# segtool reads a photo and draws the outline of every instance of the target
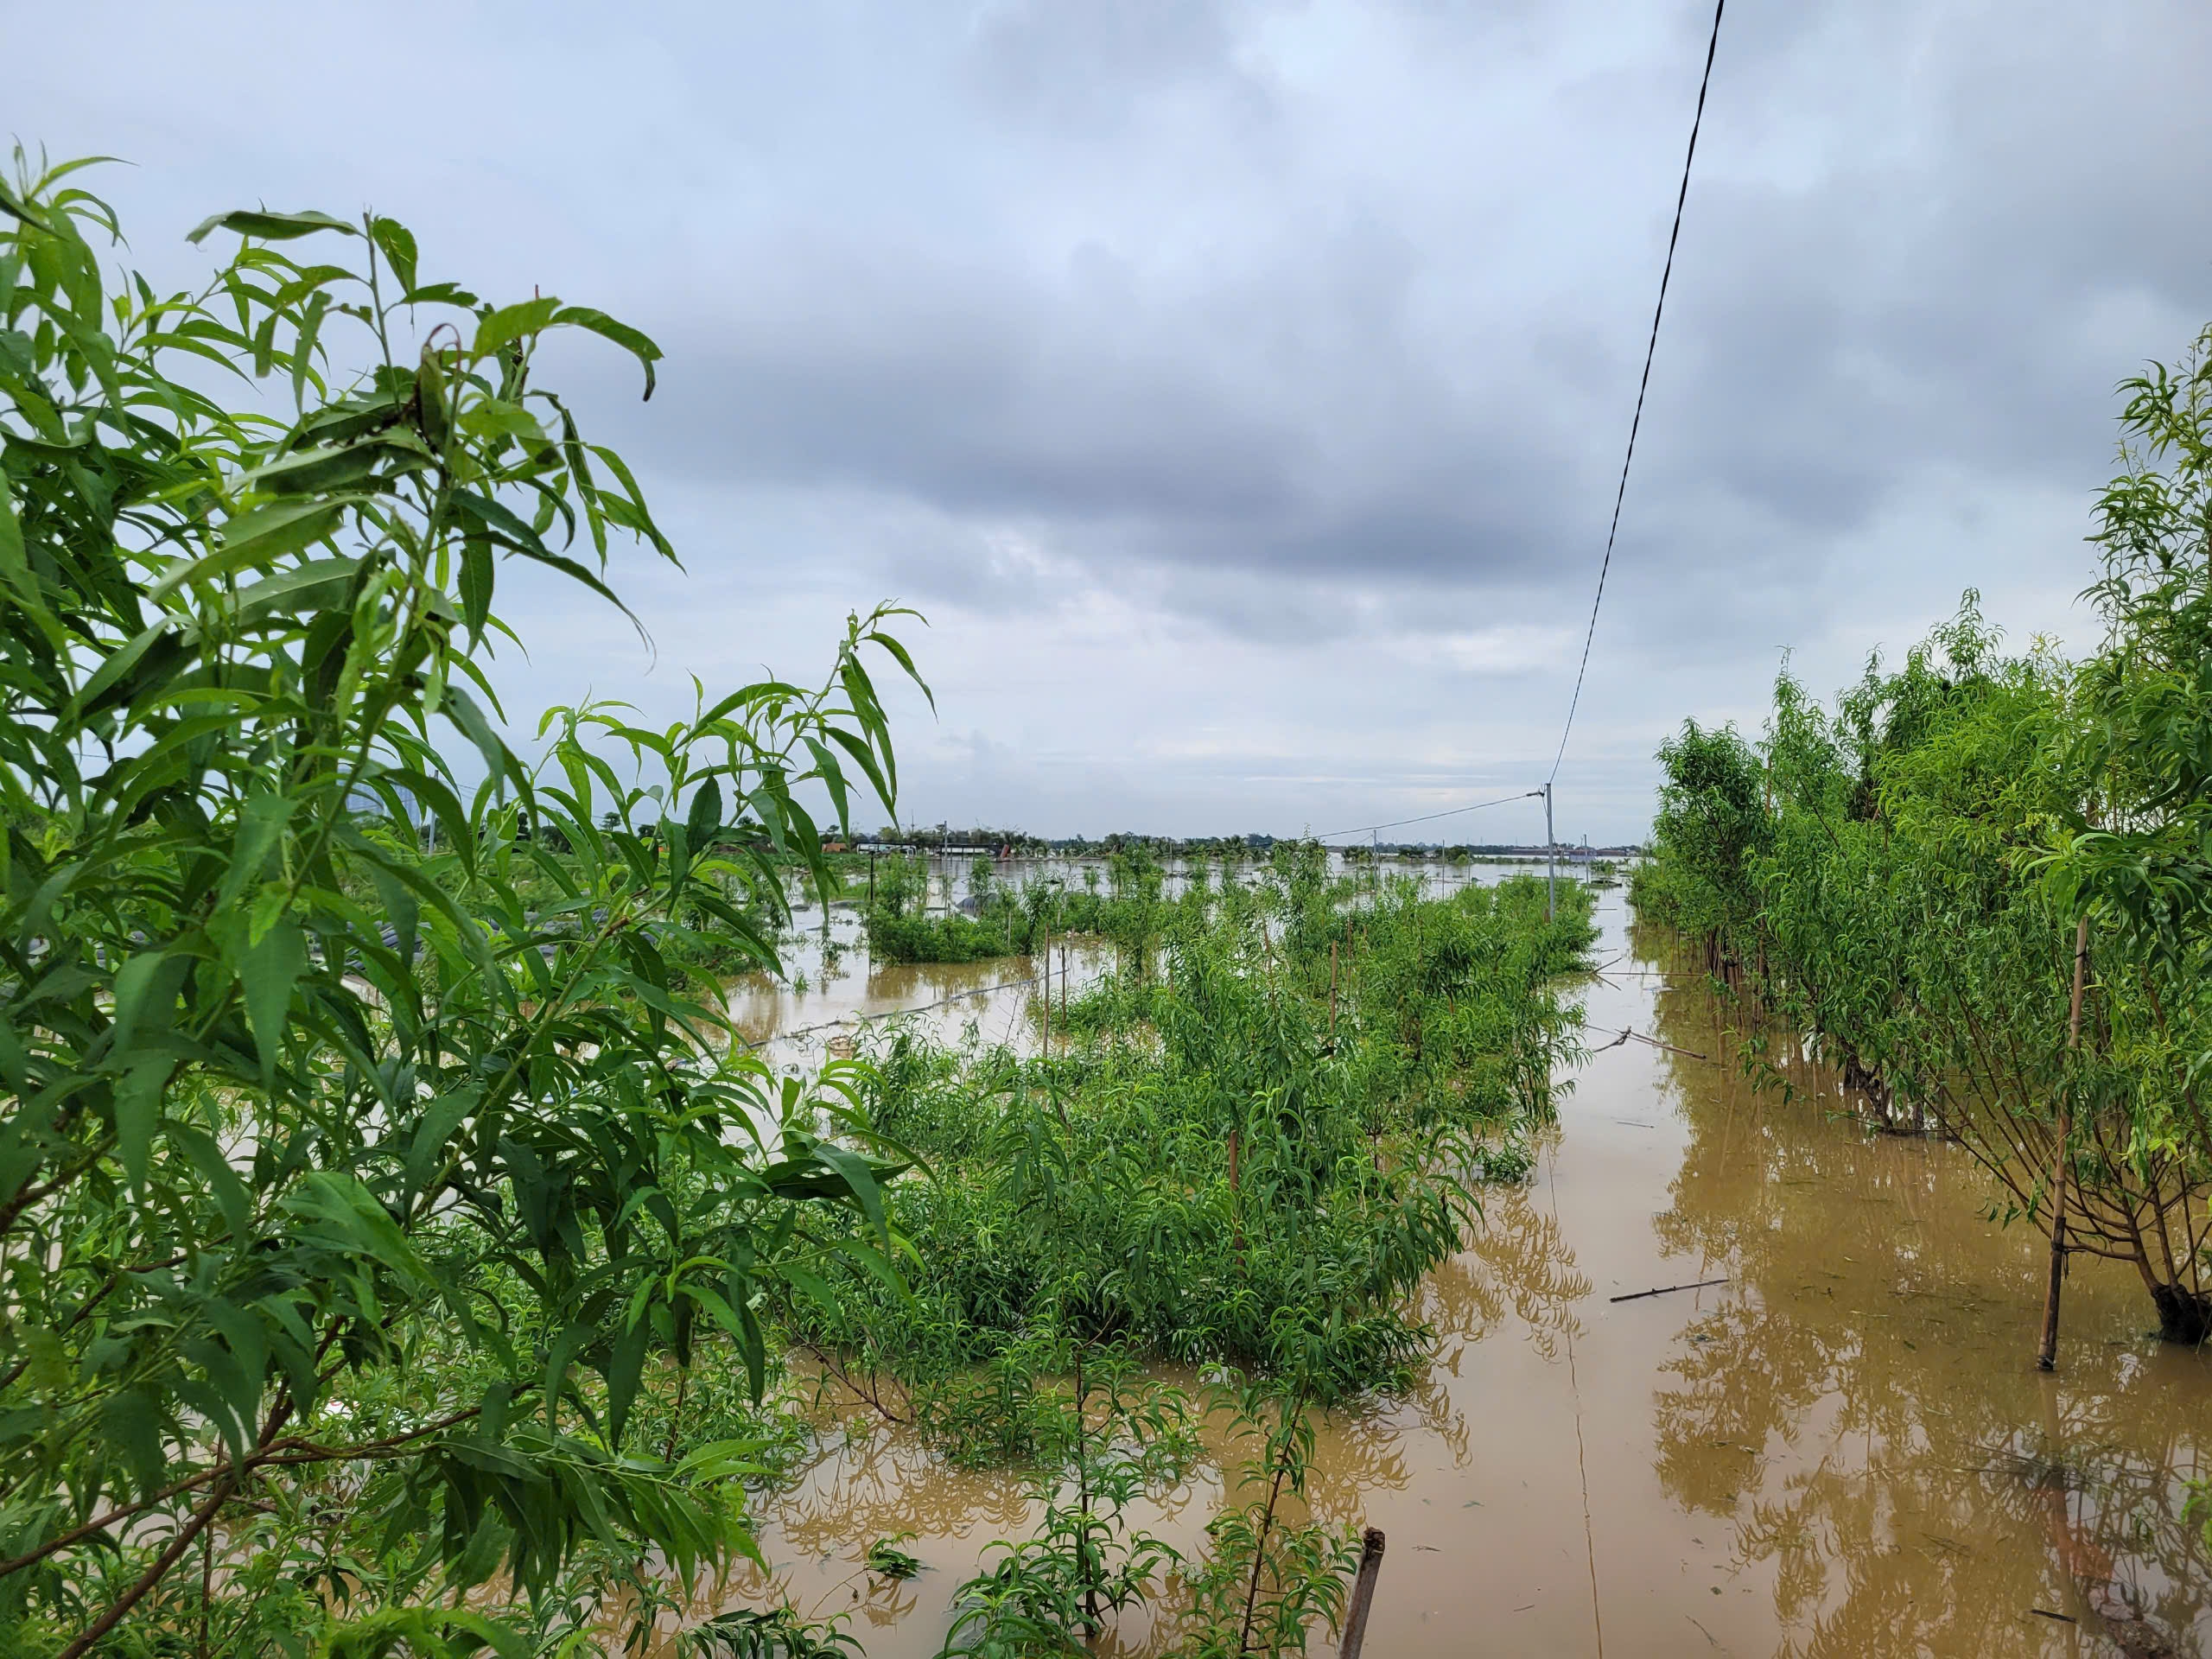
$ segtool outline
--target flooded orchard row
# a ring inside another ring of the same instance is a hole
[[[1955,1147],[1861,1132],[1833,1089],[1808,1069],[1793,1100],[1746,1084],[1723,1014],[1693,976],[1671,976],[1615,900],[1602,907],[1604,970],[1586,993],[1594,1054],[1574,1071],[1530,1185],[1484,1192],[1485,1218],[1471,1247],[1428,1278],[1424,1313],[1440,1338],[1424,1381],[1408,1394],[1322,1427],[1308,1496],[1325,1518],[1384,1528],[1389,1540],[1368,1650],[1502,1654],[2084,1655],[2200,1652],[2209,1630],[2202,1541],[2183,1512],[2212,1426],[2212,1377],[2202,1356],[2152,1340],[2142,1290],[2111,1262],[2075,1260],[2057,1375],[2033,1370],[2043,1255],[2036,1234],[1986,1220],[1987,1181]],[[991,1540],[1023,1535],[1035,1518],[1020,1478],[950,1471],[897,1430],[855,1415],[792,1488],[759,1506],[768,1573],[731,1586],[734,1604],[785,1599],[823,1616],[844,1611],[871,1656],[928,1655],[943,1640],[951,1594]],[[1131,1520],[1193,1549],[1223,1491],[1211,1471]],[[898,1586],[860,1571],[870,1542],[904,1535],[926,1570]],[[913,972],[912,988],[1020,977],[1001,963]],[[1726,1282],[1621,1301],[1635,1293],[1713,1280]],[[1605,1044],[1628,1029],[1671,1045]]]
[[[933,1036],[957,1041],[972,1023],[981,1040],[1023,1046],[1033,1039],[1025,1014],[1046,972],[1046,964],[1027,954],[954,963],[874,963],[866,950],[861,909],[868,877],[858,871],[847,877],[853,896],[834,899],[826,909],[796,883],[790,892],[791,925],[781,944],[784,976],[746,975],[730,982],[728,1007],[738,1032],[766,1058],[782,1066],[817,1062],[840,1038],[851,1038],[865,1022],[909,1015]],[[930,856],[923,904],[932,912],[956,909],[974,897],[979,870],[989,884],[1016,890],[1032,881],[1057,883],[1075,893],[1109,886],[1110,867],[1102,860],[1051,857],[988,858]],[[1527,861],[1483,860],[1458,863],[1384,860],[1379,867],[1345,864],[1338,854],[1331,859],[1334,873],[1416,881],[1424,893],[1438,897],[1469,884],[1488,885],[1536,867]],[[1114,965],[1112,947],[1093,938],[1078,938],[1052,946],[1050,968],[1055,995],[1076,995]],[[1161,897],[1178,897],[1192,880],[1193,863],[1173,859],[1161,872]],[[1255,866],[1206,864],[1205,879],[1212,884],[1256,880]]]

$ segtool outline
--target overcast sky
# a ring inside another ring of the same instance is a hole
[[[938,702],[899,701],[906,819],[1008,822],[1041,831],[1328,831],[1531,788],[1549,771],[1582,643],[1711,16],[1702,0],[1212,3],[1199,0],[679,5],[105,4],[0,10],[0,125],[59,156],[100,151],[139,266],[182,281],[195,269],[183,232],[220,207],[377,207],[417,231],[424,271],[505,298],[541,288],[645,327],[668,353],[658,396],[639,405],[634,365],[593,341],[544,360],[641,474],[689,569],[615,568],[658,645],[649,658],[620,616],[550,584],[514,582],[500,606],[531,646],[499,672],[512,715],[596,692],[678,713],[690,683],[817,671],[846,609],[895,596],[927,613],[911,640]],[[2200,0],[1981,3],[1942,0],[1738,0],[1729,8],[1639,451],[1578,725],[1558,780],[1561,838],[1638,836],[1648,822],[1655,745],[1686,715],[1756,722],[1783,651],[1820,688],[1851,678],[1868,649],[1907,645],[1973,585],[2011,632],[2086,639],[2087,507],[2112,468],[2113,382],[2212,320],[2212,12]],[[1404,833],[1535,840],[1532,802]]]

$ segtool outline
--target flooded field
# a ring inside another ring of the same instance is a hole
[[[785,978],[749,974],[731,982],[729,1007],[739,1031],[771,1062],[790,1066],[818,1060],[836,1039],[852,1037],[862,1023],[910,1014],[932,1034],[957,1040],[971,1022],[985,1041],[1028,1041],[1021,1014],[1046,968],[1028,955],[957,963],[870,963],[860,921],[866,875],[853,877],[855,896],[833,899],[827,913],[795,887],[791,894],[792,918],[783,950]],[[957,906],[970,896],[979,868],[995,885],[1012,889],[1035,880],[1059,883],[1076,892],[1108,882],[1107,867],[1102,861],[1051,858],[982,859],[931,857],[927,906],[933,912]],[[1525,862],[1406,862],[1385,858],[1378,872],[1382,880],[1414,878],[1427,894],[1440,895],[1469,883],[1489,883],[1532,867]],[[1091,938],[1052,949],[1055,992],[1073,995],[1112,966],[1111,950]],[[1191,877],[1188,865],[1177,860],[1167,864],[1161,893],[1171,899],[1184,891]],[[1230,871],[1228,880],[1254,880],[1249,866]],[[1219,866],[1211,866],[1207,879],[1217,885],[1224,880]]]
[[[2044,1250],[2034,1232],[1985,1220],[1986,1179],[1955,1147],[1862,1133],[1810,1072],[1795,1101],[1745,1084],[1721,1016],[1698,982],[1670,978],[1607,893],[1599,960],[1613,959],[1586,994],[1592,1041],[1529,1186],[1489,1191],[1480,1236],[1427,1281],[1427,1315],[1440,1339],[1425,1380],[1408,1395],[1322,1428],[1310,1497],[1320,1514],[1389,1535],[1368,1652],[1558,1655],[2195,1655],[2212,1631],[2200,1541],[2183,1511],[2212,1430],[2212,1375],[2203,1357],[2148,1339],[2149,1300],[2113,1263],[2075,1261],[2057,1376],[2033,1371]],[[1020,1479],[944,1471],[909,1440],[861,1414],[760,1518],[770,1573],[733,1586],[732,1603],[787,1599],[818,1615],[845,1611],[871,1656],[927,1655],[942,1641],[951,1592],[992,1539],[1021,1535],[1033,1517]],[[786,1027],[947,995],[950,1020],[1016,1021],[1019,992],[974,993],[1032,971],[1020,962],[867,971],[854,956],[851,976],[772,1005],[766,987],[740,989],[744,1015]],[[1131,1517],[1186,1549],[1197,1542],[1222,1489],[1207,1471],[1175,1501]],[[904,1535],[925,1571],[895,1586],[861,1573],[859,1558],[874,1539]],[[1618,1301],[1638,1293],[1714,1279],[1726,1282]]]

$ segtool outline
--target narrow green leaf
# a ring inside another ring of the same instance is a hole
[[[132,1061],[114,1086],[114,1104],[118,1154],[132,1186],[143,1189],[149,1173],[151,1147],[160,1120],[162,1101],[169,1078],[176,1066],[176,1058],[165,1052],[143,1056]]]
[[[242,629],[282,618],[300,618],[326,609],[338,608],[349,596],[362,566],[359,559],[338,557],[316,560],[251,584],[240,591],[231,618]]]
[[[289,240],[330,229],[349,236],[358,234],[357,227],[347,221],[314,210],[288,213],[260,209],[234,211],[210,217],[188,235],[188,241],[196,245],[217,229],[229,230],[242,236],[270,241]]]
[[[664,353],[646,334],[592,308],[572,306],[560,308],[550,320],[554,326],[575,326],[593,332],[630,352],[641,363],[645,378],[644,400],[649,401],[656,387],[656,365]]]
[[[159,988],[166,984],[174,996],[176,983],[162,971],[166,957],[160,950],[135,953],[117,969],[113,983],[113,1011],[109,1039],[111,1054],[129,1050],[143,1021],[151,1014],[153,1028],[160,1029],[168,1025],[168,1010],[156,1007]]]
[[[129,688],[143,662],[158,671],[164,656],[154,649],[159,644],[175,645],[173,632],[178,624],[166,616],[141,632],[119,649],[111,653],[72,699],[65,715],[72,723],[115,701],[130,702]]]
[[[448,718],[476,747],[486,767],[488,781],[522,778],[521,768],[473,698],[458,686],[448,685],[443,708]]]
[[[14,191],[3,178],[0,178],[0,211],[49,235],[58,233],[41,212],[34,208]]]
[[[785,1280],[819,1306],[833,1319],[842,1318],[842,1308],[835,1293],[825,1281],[810,1270],[794,1263],[784,1263],[778,1270]]]
[[[238,481],[240,490],[283,496],[319,495],[332,492],[357,491],[368,483],[386,481],[377,477],[379,468],[391,467],[401,474],[428,463],[429,453],[410,435],[385,429],[346,443],[296,450],[245,474]]]
[[[303,1236],[377,1261],[407,1280],[422,1286],[431,1279],[420,1256],[381,1203],[354,1177],[318,1170],[302,1179],[284,1206],[303,1226],[299,1230]]]
[[[251,798],[239,814],[233,855],[217,897],[217,909],[227,910],[249,887],[259,882],[292,815],[295,803],[289,798],[264,791]]]
[[[454,508],[478,521],[495,540],[529,558],[558,570],[585,585],[616,606],[631,620],[642,639],[649,639],[642,623],[605,582],[577,562],[551,550],[529,525],[500,503],[471,492],[456,491],[451,499]]]
[[[441,1097],[429,1104],[410,1142],[406,1167],[407,1184],[411,1192],[421,1192],[432,1169],[453,1137],[454,1132],[480,1103],[480,1096],[474,1089],[462,1093]]]
[[[225,524],[221,542],[223,557],[219,567],[192,573],[209,579],[251,563],[266,563],[297,551],[327,536],[337,525],[347,502],[323,499],[274,502],[233,517]]]
[[[872,1166],[865,1157],[828,1141],[817,1141],[813,1147],[816,1155],[842,1179],[868,1224],[880,1237],[887,1236],[881,1193]]]
[[[693,794],[687,816],[686,828],[689,844],[695,855],[702,854],[711,846],[713,839],[721,827],[723,805],[720,779],[710,774]]]
[[[394,946],[403,963],[410,962],[416,946],[420,912],[418,900],[407,885],[380,863],[371,866],[371,873],[384,912],[397,936]]]
[[[608,1402],[608,1443],[619,1451],[641,1378],[643,1365],[652,1332],[647,1319],[633,1317],[624,1325],[613,1341],[605,1369]]]
[[[391,219],[380,216],[372,219],[369,232],[378,248],[382,251],[399,283],[403,296],[410,295],[416,287],[417,247],[415,237],[404,226]]]
[[[410,305],[443,304],[474,310],[480,302],[475,295],[450,282],[440,282],[424,285],[410,292],[405,298]]]
[[[153,1398],[143,1389],[125,1389],[111,1397],[101,1411],[102,1439],[119,1454],[139,1492],[148,1495],[162,1488],[168,1469],[162,1448],[162,1421]]]
[[[560,301],[551,296],[543,296],[496,308],[486,315],[480,322],[473,350],[478,358],[487,356],[525,337],[543,330],[561,308]]]
[[[481,638],[489,616],[494,583],[494,563],[490,543],[479,536],[464,538],[458,585],[462,602],[462,618],[473,640]]]
[[[251,1238],[252,1204],[245,1184],[213,1136],[196,1126],[181,1122],[171,1122],[163,1132],[168,1143],[179,1148],[207,1184],[234,1243],[243,1243]]]
[[[273,1085],[286,1032],[294,989],[308,966],[304,938],[297,923],[288,917],[278,919],[247,952],[241,967],[246,1016],[260,1056],[264,1087]]]

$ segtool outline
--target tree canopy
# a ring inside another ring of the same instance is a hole
[[[74,164],[29,162],[0,191],[0,1621],[65,1658],[196,1619],[200,1651],[511,1648],[512,1630],[466,1609],[466,1592],[499,1574],[547,1629],[594,1616],[568,1597],[657,1553],[680,1579],[751,1549],[741,1512],[746,1444],[639,1431],[640,1390],[689,1369],[708,1332],[760,1390],[763,1288],[834,1256],[893,1274],[878,1156],[837,1066],[805,1089],[753,1061],[679,964],[690,930],[709,925],[770,963],[779,854],[822,863],[813,800],[836,817],[895,796],[893,751],[869,660],[913,672],[883,609],[854,618],[824,677],[702,692],[690,718],[651,730],[609,704],[547,711],[532,759],[509,746],[489,675],[501,572],[523,559],[612,604],[611,548],[676,559],[631,470],[532,370],[547,335],[582,331],[634,358],[649,397],[661,353],[645,335],[598,310],[540,294],[496,304],[421,269],[415,237],[391,218],[247,210],[211,218],[192,240],[226,250],[198,291],[162,294],[101,252],[120,232]],[[375,1561],[314,1558],[332,1504],[385,1541]],[[291,1553],[264,1572],[256,1541]]]

